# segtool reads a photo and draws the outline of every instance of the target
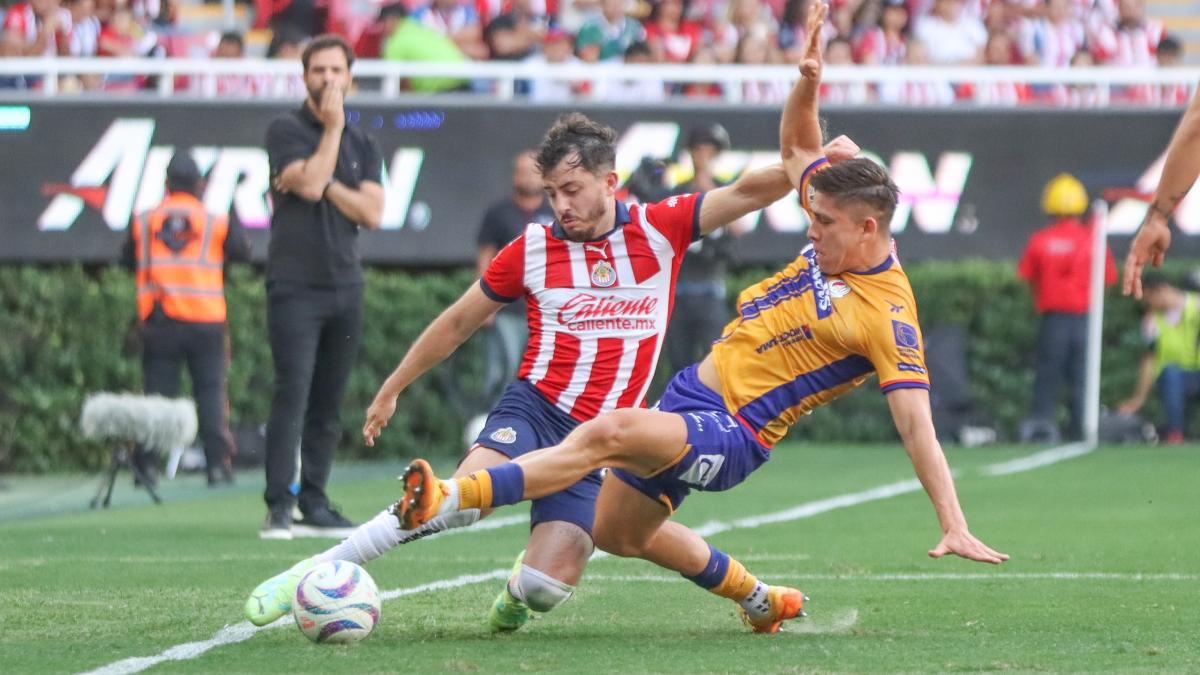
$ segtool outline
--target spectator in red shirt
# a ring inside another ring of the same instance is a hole
[[[1069,438],[1080,438],[1082,431],[1083,397],[1092,242],[1092,227],[1079,218],[1088,210],[1088,198],[1084,186],[1070,174],[1059,174],[1048,183],[1043,193],[1042,209],[1055,220],[1032,236],[1018,266],[1018,274],[1029,283],[1034,294],[1036,311],[1041,315],[1037,341],[1033,403],[1030,417],[1022,427],[1021,440],[1058,440],[1057,411],[1064,381],[1071,384]],[[1105,286],[1115,284],[1117,274],[1111,251],[1106,248]]]
[[[71,13],[60,6],[59,0],[31,0],[13,4],[3,16],[3,34],[0,39],[3,51],[0,55],[22,57],[69,55],[69,36],[71,28]]]
[[[397,2],[392,4],[385,5],[380,9],[376,20],[363,31],[353,47],[356,57],[367,59],[382,59],[382,48],[397,26],[406,17],[407,13],[402,4]]]
[[[536,53],[549,28],[549,17],[538,13],[534,7],[532,0],[513,0],[511,9],[499,15],[488,24],[483,34],[493,60],[517,61],[525,59]]]
[[[865,65],[897,65],[903,62],[909,31],[909,15],[907,7],[902,0],[887,0],[878,20],[878,25],[862,32],[857,36],[856,50],[858,61]]]
[[[688,14],[689,0],[658,0],[653,6],[645,26],[646,40],[654,54],[656,63],[686,63],[691,59],[702,39],[701,27],[695,22],[683,20]]]

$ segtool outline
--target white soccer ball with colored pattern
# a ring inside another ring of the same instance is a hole
[[[297,588],[293,605],[293,614],[300,631],[310,640],[317,643],[347,643],[359,641],[370,635],[379,620],[381,603],[376,584],[364,569],[354,563],[345,561],[333,561],[318,564],[302,578]]]

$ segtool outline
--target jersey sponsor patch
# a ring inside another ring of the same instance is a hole
[[[679,480],[694,487],[704,488],[715,479],[725,459],[724,455],[716,454],[712,455],[700,455],[685,472],[679,476]]]
[[[927,373],[926,369],[918,365],[902,362],[897,362],[897,369],[901,371],[914,372],[925,376]]]
[[[517,440],[517,431],[511,427],[505,427],[495,431],[490,435],[490,439],[499,443],[511,444]]]
[[[852,290],[848,284],[842,280],[838,279],[831,279],[828,283],[829,293],[834,298],[840,298],[850,294]]]
[[[918,333],[913,325],[893,319],[892,323],[896,346],[914,349],[920,349],[919,344]]]

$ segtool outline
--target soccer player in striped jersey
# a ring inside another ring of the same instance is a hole
[[[597,502],[593,534],[597,545],[613,554],[643,558],[680,573],[709,591],[736,601],[755,632],[777,632],[783,621],[800,615],[805,599],[799,590],[762,583],[735,559],[707,544],[699,534],[668,519],[690,490],[717,491],[732,488],[769,459],[771,448],[799,418],[877,374],[904,445],[939,517],[943,538],[928,554],[936,558],[948,553],[995,564],[1008,559],[971,535],[958,501],[949,467],[933,430],[920,329],[910,285],[895,256],[888,227],[896,204],[897,190],[884,168],[867,159],[853,159],[831,167],[822,151],[817,106],[821,67],[819,43],[810,39],[800,80],[790,95],[781,124],[781,145],[785,168],[810,215],[809,246],[781,272],[746,289],[738,299],[738,313],[703,361],[674,375],[656,410],[628,408],[610,411],[574,429],[560,445],[522,455],[512,462],[442,482],[423,460],[414,461],[404,476],[405,494],[397,508],[404,528],[469,509],[488,509],[557,492],[600,467],[610,467]],[[817,36],[826,7],[817,3],[810,14],[809,36]]]
[[[548,226],[533,222],[495,257],[482,277],[424,331],[380,389],[368,411],[363,433],[370,446],[396,410],[398,395],[416,378],[446,358],[506,303],[525,300],[530,339],[517,376],[493,410],[455,475],[467,475],[561,441],[581,423],[613,409],[643,406],[671,312],[676,277],[687,246],[712,231],[788,195],[792,187],[782,164],[747,172],[732,184],[704,193],[675,196],[655,204],[626,206],[616,201],[615,131],[574,112],[557,120],[538,149],[536,159],[556,222]],[[547,612],[570,597],[594,548],[591,534],[600,472],[592,471],[533,501],[529,542],[509,581],[494,604],[488,621],[496,631],[516,630],[536,611]],[[471,508],[410,529],[401,529],[392,508],[360,527],[344,542],[260,584],[246,601],[244,612],[253,623],[263,626],[286,613],[299,578],[317,562],[340,559],[364,564],[396,546],[454,526],[470,525],[489,511]],[[849,160],[858,148],[843,136],[826,147],[831,155]]]

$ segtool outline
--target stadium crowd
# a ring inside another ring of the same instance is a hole
[[[804,18],[813,0],[409,0],[382,6],[370,0],[253,0],[253,35],[271,35],[266,56],[294,59],[305,39],[329,31],[350,39],[359,58],[429,62],[498,61],[683,64],[794,64],[804,40]],[[1147,17],[1143,0],[835,0],[821,36],[828,66],[993,65],[1087,68],[1099,66],[1168,67],[1182,63],[1182,49],[1157,20]],[[248,50],[242,32],[218,33],[182,20],[181,0],[19,0],[4,7],[0,56],[129,56],[243,58]],[[980,84],[898,81],[824,84],[823,102],[940,105],[966,102],[990,105],[1043,104],[1072,107],[1099,107],[1111,102],[1179,106],[1189,100],[1188,86],[1033,85],[1018,81]],[[720,83],[666,84],[640,79],[626,83],[539,81],[518,83],[519,93],[542,103],[582,99],[655,101],[669,97],[728,98]],[[303,93],[299,78],[239,74],[177,81],[177,87],[194,93],[240,97],[293,96]],[[738,99],[746,103],[781,104],[791,83],[782,81],[742,82]],[[68,87],[132,89],[149,85],[147,77],[79,78]],[[407,89],[430,91],[487,89],[475,83],[445,78],[427,78],[404,83]],[[38,87],[37,77],[0,77],[0,88]]]

